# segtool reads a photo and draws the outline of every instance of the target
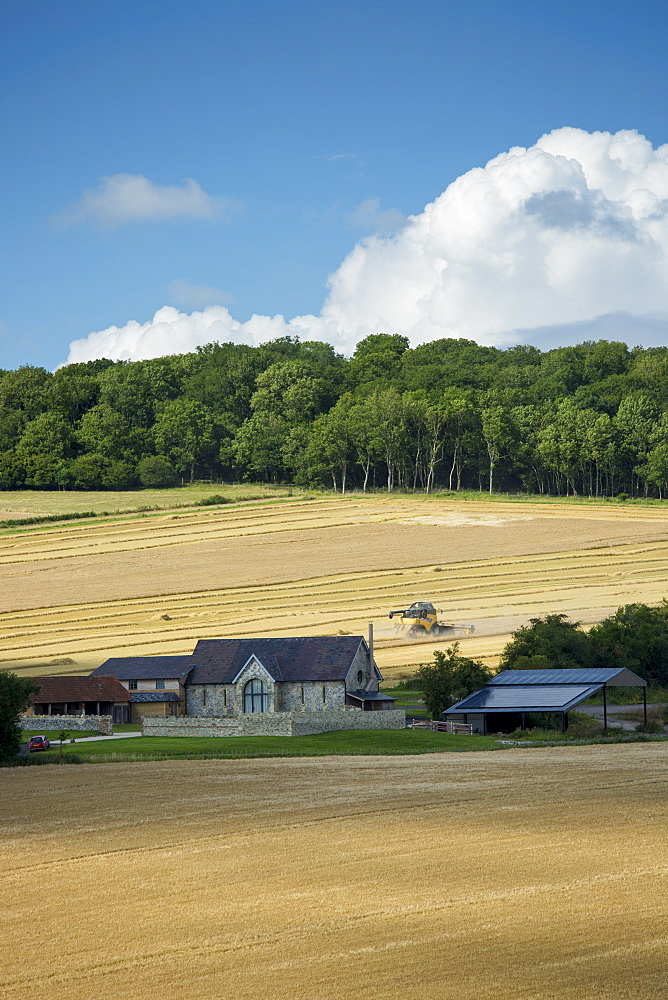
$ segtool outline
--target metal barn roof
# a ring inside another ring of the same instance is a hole
[[[569,684],[565,685],[531,685],[523,686],[518,684],[500,685],[485,688],[470,695],[446,710],[443,714],[534,712],[566,712],[601,689],[603,685],[599,683],[586,685]]]
[[[616,686],[632,686],[647,687],[647,682],[637,675],[626,668],[576,668],[568,669],[506,670],[489,680],[488,686],[516,685],[525,686],[598,684]]]

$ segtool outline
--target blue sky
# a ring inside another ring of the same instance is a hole
[[[215,0],[107,2],[4,2],[1,8],[3,250],[1,367],[30,363],[53,367],[65,359],[70,341],[114,324],[143,323],[167,303],[188,311],[217,301],[242,323],[254,313],[291,316],[321,312],[328,279],[358,242],[397,218],[418,213],[461,175],[514,146],[530,147],[543,134],[566,125],[589,132],[637,129],[656,147],[668,141],[666,120],[668,4],[522,0],[449,2],[219,2]],[[112,218],[81,207],[84,194],[115,175],[142,176],[159,189],[180,186],[190,177],[202,190],[201,216]]]

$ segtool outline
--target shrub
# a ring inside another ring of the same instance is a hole
[[[178,483],[178,475],[169,460],[163,456],[146,456],[138,462],[136,471],[138,479],[143,486],[155,488],[174,486]]]
[[[197,501],[197,506],[210,506],[214,505],[225,504],[231,502],[228,498],[226,498],[221,495],[214,495]]]
[[[649,719],[647,723],[641,723],[637,725],[635,730],[637,733],[658,734],[662,734],[664,731],[664,726],[659,720]]]
[[[590,738],[602,734],[602,726],[599,720],[592,716],[578,712],[571,712],[569,715],[569,723],[567,732],[568,736],[580,738]]]
[[[99,489],[102,485],[103,479],[111,466],[111,461],[101,454],[90,454],[80,456],[69,463],[67,474],[68,483],[76,489],[87,490]]]

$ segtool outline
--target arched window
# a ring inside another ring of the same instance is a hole
[[[263,682],[258,679],[253,679],[246,684],[244,688],[244,713],[250,714],[256,713],[269,712],[268,704],[269,702],[267,690]]]

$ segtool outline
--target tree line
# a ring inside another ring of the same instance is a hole
[[[53,373],[32,365],[0,373],[0,488],[90,489],[169,485],[196,479],[274,481],[337,489],[503,490],[560,495],[667,497],[668,491],[668,347],[630,349],[620,342],[597,341],[543,352],[531,346],[485,347],[468,340],[439,340],[410,349],[405,337],[379,333],[363,338],[350,359],[336,353],[329,344],[282,338],[258,347],[213,343],[192,353],[136,362],[101,360],[65,366]]]

